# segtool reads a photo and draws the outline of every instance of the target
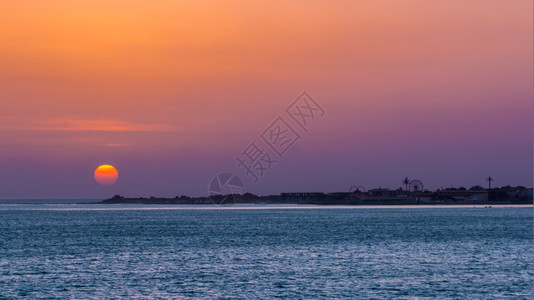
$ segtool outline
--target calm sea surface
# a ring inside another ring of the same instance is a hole
[[[509,207],[415,208],[273,207],[264,206],[224,207],[187,207],[138,205],[0,204],[0,298],[247,298],[340,298],[411,299],[416,298],[491,299],[499,298],[531,299],[533,287],[533,220],[532,207],[520,208]]]

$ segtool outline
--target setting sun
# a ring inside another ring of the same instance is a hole
[[[114,166],[105,164],[107,165],[101,165],[96,169],[94,173],[94,177],[97,183],[101,185],[113,185],[118,179],[118,172],[117,170]]]

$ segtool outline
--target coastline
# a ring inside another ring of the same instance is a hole
[[[83,203],[84,204],[140,204],[163,205],[187,205],[191,206],[200,205],[255,205],[259,206],[266,205],[303,205],[326,206],[431,206],[435,207],[441,205],[448,207],[456,205],[465,206],[513,205],[526,206],[534,204],[532,199],[504,199],[492,200],[452,199],[440,199],[422,200],[416,196],[399,198],[366,197],[364,198],[334,197],[327,195],[324,197],[302,198],[288,198],[281,195],[261,196],[250,194],[245,194],[238,197],[235,195],[225,195],[214,197],[204,197],[192,198],[186,197],[164,198],[155,197],[145,198],[141,197],[137,198],[127,198],[117,195],[111,198],[103,200],[99,202]]]

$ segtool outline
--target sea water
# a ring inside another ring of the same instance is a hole
[[[532,299],[533,279],[533,222],[532,207],[377,207],[241,206],[82,205],[0,204],[0,298],[223,298],[227,299],[290,298],[423,299],[427,298],[486,299],[505,298]]]

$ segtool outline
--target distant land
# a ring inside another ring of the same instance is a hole
[[[262,204],[306,204],[329,205],[391,205],[446,204],[533,204],[533,189],[520,186],[513,187],[509,186],[487,189],[478,186],[474,186],[469,189],[463,188],[447,188],[434,191],[423,190],[423,191],[400,189],[395,190],[379,188],[366,191],[356,188],[350,192],[323,193],[319,192],[298,192],[264,196],[249,193],[239,194],[218,195],[207,197],[198,197],[178,196],[171,198],[150,197],[126,198],[119,195],[96,203],[103,204],[233,204],[237,203]]]

